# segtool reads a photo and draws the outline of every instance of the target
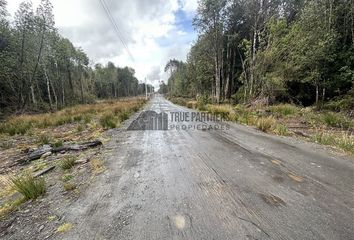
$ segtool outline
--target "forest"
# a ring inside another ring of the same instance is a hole
[[[49,0],[42,0],[38,8],[34,10],[32,3],[27,1],[23,2],[19,7],[13,20],[9,20],[10,18],[6,8],[7,4],[6,0],[0,0],[0,114],[29,111],[42,111],[55,110],[79,103],[88,103],[98,99],[116,98],[139,95],[145,93],[145,84],[140,84],[136,77],[134,69],[127,67],[121,68],[110,62],[104,66],[100,64],[94,65],[82,49],[74,46],[71,41],[60,35],[55,25],[53,13],[53,6]]]
[[[167,93],[176,97],[203,97],[215,103],[228,102],[240,103],[261,102],[266,103],[287,102],[303,106],[315,105],[321,107],[325,106],[335,110],[343,110],[354,109],[354,0],[349,0],[200,0],[194,22],[194,26],[198,33],[198,38],[188,54],[186,62],[172,59],[167,63],[165,70],[170,73],[168,84],[163,83],[160,87],[160,92]]]

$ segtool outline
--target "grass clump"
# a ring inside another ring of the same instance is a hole
[[[62,176],[62,180],[63,182],[67,182],[73,179],[75,177],[73,175],[67,174]]]
[[[326,112],[328,113],[324,113],[321,118],[322,122],[326,124],[327,126],[332,127],[336,127],[346,129],[350,128],[353,124],[351,120],[347,119],[346,117],[339,114],[334,113],[330,112]]]
[[[42,134],[39,136],[38,143],[38,144],[43,145],[51,144],[49,143],[52,141],[52,137],[50,135],[46,134]]]
[[[258,125],[256,125],[258,129],[264,132],[267,132],[273,128],[276,123],[273,117],[269,117],[265,118],[266,117],[262,117],[258,119],[257,124]]]
[[[126,110],[124,111],[122,111],[118,116],[118,117],[121,123],[122,122],[126,120],[129,119],[130,115],[131,115],[130,111]]]
[[[16,200],[4,203],[1,207],[0,205],[0,219],[5,217],[10,213],[17,209],[25,200],[24,198],[18,198]]]
[[[275,130],[273,130],[275,134],[282,136],[286,136],[290,135],[290,133],[288,129],[285,125],[281,124],[277,124],[274,129]]]
[[[58,140],[52,144],[52,147],[56,148],[61,147],[62,147],[64,143],[63,140]]]
[[[39,198],[38,197],[41,195],[45,193],[46,189],[45,183],[45,179],[41,177],[39,178],[35,178],[29,173],[27,173],[22,176],[16,177],[11,179],[12,182],[15,190],[22,194],[26,200]]]
[[[211,114],[217,115],[226,120],[230,120],[232,114],[234,113],[233,108],[231,105],[208,105],[207,108],[208,112],[213,113]]]
[[[71,191],[76,189],[76,185],[73,184],[69,182],[65,182],[63,185],[64,190],[67,191]]]
[[[102,160],[98,159],[94,159],[90,161],[90,164],[92,169],[94,173],[100,173],[104,171],[105,169],[104,165]]]
[[[339,136],[328,132],[322,132],[314,135],[311,139],[316,142],[324,145],[328,145],[337,147],[343,150],[352,154],[354,154],[354,136],[349,133],[343,133]]]
[[[0,124],[0,133],[5,133],[10,135],[11,136],[18,135],[16,134],[22,135],[26,134],[32,127],[32,123],[31,122],[27,122],[20,119],[12,119],[7,122],[1,123]]]
[[[294,115],[298,113],[299,112],[299,108],[293,105],[287,104],[283,104],[279,105],[271,106],[269,109],[271,112],[279,116],[285,116],[283,117]]]
[[[63,224],[57,228],[57,232],[60,233],[64,233],[72,229],[72,224],[70,223],[65,223]]]
[[[209,96],[205,95],[200,95],[202,96],[197,97],[197,109],[201,111],[207,111],[207,105],[210,101],[209,100]]]
[[[85,130],[85,126],[82,124],[80,124],[78,125],[76,130],[78,131],[76,132],[80,132],[79,133],[84,131]]]
[[[59,165],[62,170],[68,170],[70,169],[75,165],[76,157],[73,157],[69,156],[71,157],[66,157],[62,160],[60,161]]]
[[[100,118],[100,123],[103,128],[108,129],[116,128],[117,126],[117,120],[113,114],[109,113],[104,115]]]
[[[188,101],[186,105],[186,107],[192,109],[196,109],[197,107],[197,101]]]

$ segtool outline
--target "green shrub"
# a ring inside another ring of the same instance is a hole
[[[293,115],[299,112],[299,109],[295,106],[288,104],[280,104],[282,105],[271,106],[269,109],[271,112],[280,116],[288,116]]]
[[[60,161],[59,165],[61,169],[66,170],[70,169],[75,165],[76,157],[65,157],[64,159]]]
[[[63,116],[54,117],[53,120],[52,126],[60,126],[66,124],[74,122],[73,121],[73,117],[72,119],[71,115],[61,115]]]
[[[52,137],[50,135],[46,134],[41,134],[43,135],[40,135],[38,140],[38,144],[44,145],[45,144],[50,144],[51,140],[52,142]]]
[[[108,129],[116,128],[117,126],[117,120],[114,116],[114,115],[110,113],[108,114],[103,115],[100,119],[100,123],[103,128]]]
[[[330,112],[323,114],[321,119],[323,123],[330,127],[337,127],[347,129],[351,127],[352,127],[352,121],[348,119],[344,116],[342,116],[339,114],[338,114]]]
[[[207,109],[207,107],[206,107],[209,102],[210,102],[209,100],[209,96],[207,95],[202,95],[198,97],[197,98],[197,109],[201,111],[206,111]]]
[[[11,121],[7,123],[0,123],[0,133],[4,133],[8,134],[12,136],[19,134],[19,135],[23,135],[25,134],[33,127],[31,122],[21,121],[22,120],[19,120],[15,121]]]
[[[277,124],[274,129],[274,132],[278,135],[285,136],[290,135],[288,128],[284,125],[281,124]]]
[[[52,144],[52,147],[56,148],[64,146],[63,145],[63,140],[57,140],[56,142]]]
[[[42,178],[34,178],[30,173],[26,173],[25,175],[11,179],[11,180],[14,185],[15,190],[17,191],[25,197],[25,199],[35,199],[41,195],[45,193],[46,188],[45,187],[45,179],[41,177]]]
[[[83,117],[82,115],[77,115],[73,117],[73,121],[75,122],[79,122],[82,121]]]
[[[83,117],[83,121],[85,124],[89,124],[92,120],[92,115],[88,114],[85,114]]]
[[[324,132],[322,132],[314,135],[311,139],[316,142],[325,145],[335,146],[339,148],[352,154],[354,154],[354,137],[348,133],[344,133],[340,136]]]
[[[126,110],[124,111],[119,114],[119,118],[120,122],[124,122],[125,120],[129,119],[130,115],[130,112]]]

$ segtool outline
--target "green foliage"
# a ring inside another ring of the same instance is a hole
[[[280,116],[288,116],[296,114],[299,112],[299,108],[293,105],[287,104],[281,104],[279,105],[275,105],[270,107],[269,109],[271,112],[276,114]]]
[[[40,195],[44,194],[46,189],[45,184],[45,179],[41,177],[42,178],[35,178],[29,173],[27,173],[22,176],[16,177],[11,179],[12,182],[14,186],[15,190],[22,194],[25,198],[26,199],[35,199],[39,197]]]
[[[124,110],[124,111],[120,113],[118,117],[119,117],[119,121],[122,122],[128,119],[129,119],[129,118],[131,114],[131,112],[127,110]]]
[[[201,111],[206,111],[207,109],[207,105],[209,102],[209,97],[206,95],[201,95],[197,97],[197,108]]]
[[[322,114],[321,121],[330,127],[336,127],[340,128],[347,129],[353,126],[353,121],[349,119],[342,115],[330,112],[329,112]]]
[[[22,135],[28,132],[32,127],[32,124],[33,123],[20,120],[16,120],[18,121],[4,122],[6,123],[0,123],[0,133],[6,133],[12,136],[15,135],[19,134]]]
[[[335,146],[339,148],[352,154],[354,154],[354,140],[353,136],[349,133],[344,133],[340,136],[335,135],[330,133],[327,133],[322,131],[322,132],[315,134],[312,138],[312,140],[318,143],[325,145]]]
[[[50,135],[46,134],[41,134],[39,137],[38,142],[40,145],[49,144],[51,143],[52,139],[52,137]]]
[[[52,147],[56,148],[64,146],[63,145],[63,140],[59,140],[55,141],[52,145]]]
[[[62,176],[62,180],[63,182],[67,182],[73,179],[74,177],[75,176],[68,174],[66,174]]]
[[[282,136],[286,136],[290,135],[288,128],[285,125],[281,124],[277,124],[274,129],[275,130],[273,130],[275,134]]]
[[[270,1],[265,4],[261,1],[228,1],[202,0],[198,3],[198,10],[193,23],[199,34],[187,57],[186,64],[175,59],[169,61],[165,69],[171,72],[167,88],[171,96],[182,96],[195,97],[206,94],[210,96],[213,102],[219,99],[229,102],[248,104],[260,99],[267,99],[269,103],[282,102],[289,102],[307,106],[316,103],[320,106],[329,100],[337,100],[325,105],[326,108],[340,111],[353,109],[353,98],[346,95],[352,86],[354,79],[354,53],[352,24],[344,16],[351,16],[354,3],[346,1]]]

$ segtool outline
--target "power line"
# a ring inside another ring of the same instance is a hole
[[[135,62],[134,58],[129,49],[123,37],[123,35],[118,26],[109,9],[105,0],[100,0],[101,5],[103,8],[109,20],[113,26],[114,30],[116,33],[123,46],[126,50],[133,62]]]

